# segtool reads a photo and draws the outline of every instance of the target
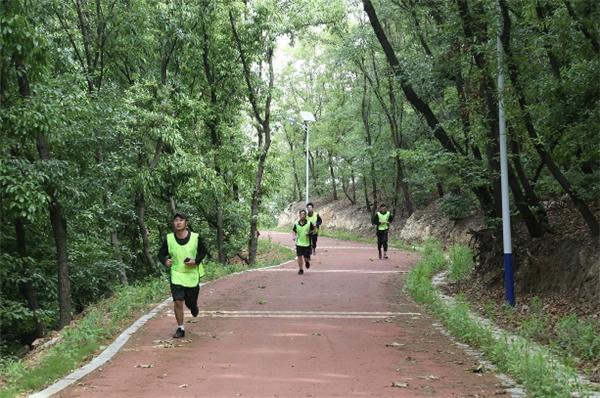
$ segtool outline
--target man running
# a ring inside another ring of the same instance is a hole
[[[170,286],[174,304],[174,312],[178,327],[172,338],[181,338],[185,336],[183,303],[190,309],[192,316],[196,317],[199,312],[198,304],[199,286],[200,278],[204,276],[204,268],[201,262],[207,254],[206,249],[199,239],[199,235],[189,230],[188,218],[185,214],[178,212],[173,217],[173,233],[169,233],[159,252],[159,259],[170,271]]]
[[[379,211],[373,216],[372,223],[377,226],[376,232],[377,236],[377,242],[379,257],[379,259],[382,259],[382,247],[384,251],[383,254],[383,258],[386,259],[388,258],[387,252],[388,248],[388,236],[389,224],[393,221],[393,217],[391,213],[386,210],[386,205],[382,203],[379,207]]]
[[[314,225],[307,220],[305,210],[299,210],[299,220],[294,225],[292,229],[293,233],[293,238],[296,243],[296,250],[298,265],[299,267],[298,274],[302,275],[304,273],[303,262],[305,263],[306,269],[310,268],[311,243],[310,236],[311,232],[315,229]]]
[[[308,222],[313,223],[314,229],[310,236],[312,250],[311,251],[311,255],[316,255],[316,250],[319,228],[322,223],[322,219],[318,213],[314,212],[314,208],[313,203],[308,203],[306,207],[307,207],[307,214],[306,219],[307,217]]]

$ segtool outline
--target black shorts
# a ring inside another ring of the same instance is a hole
[[[310,259],[311,251],[311,247],[309,246],[303,247],[305,246],[296,246],[296,252],[297,256],[302,256],[306,258]]]
[[[184,300],[187,307],[191,309],[196,307],[199,294],[199,286],[193,287],[185,287],[181,285],[174,284],[170,284],[173,301]]]

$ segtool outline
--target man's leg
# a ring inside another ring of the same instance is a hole
[[[311,240],[312,254],[315,255],[316,255],[316,251],[318,235],[317,234],[313,234],[312,236],[311,234]]]
[[[185,289],[182,285],[177,285],[170,283],[171,291],[174,304],[174,312],[178,328],[173,336],[175,338],[185,337],[184,326],[184,317],[183,308],[185,297]]]
[[[382,235],[380,230],[377,230],[376,234],[377,236],[377,244],[379,256],[379,259],[383,258],[382,257],[382,253],[381,251],[383,243],[382,242]]]
[[[305,267],[308,269],[310,268],[310,257],[309,255],[305,255],[304,258]]]
[[[298,247],[297,248],[297,258],[298,268],[299,266],[298,274],[302,274],[304,273],[303,266],[303,255]]]
[[[185,337],[184,322],[184,314],[183,310],[184,300],[174,300],[174,310],[175,316],[178,326],[178,328],[172,338],[178,338]]]
[[[185,288],[185,304],[190,310],[193,317],[197,316],[199,312],[198,303],[199,290],[199,286],[192,288]]]
[[[388,247],[388,230],[385,230],[383,236],[382,242],[384,251],[384,259],[387,259],[388,257],[387,253]]]

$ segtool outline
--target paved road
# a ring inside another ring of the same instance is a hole
[[[176,325],[170,307],[140,329],[109,363],[56,396],[64,397],[347,397],[358,396],[383,397],[488,397],[504,393],[494,375],[474,373],[475,362],[433,326],[434,321],[424,314],[424,310],[413,303],[402,289],[406,272],[417,262],[416,254],[392,250],[388,260],[378,260],[376,248],[320,237],[318,255],[314,257],[311,269],[303,275],[297,275],[295,261],[279,267],[240,274],[220,279],[202,288],[199,301],[202,313],[192,320],[187,312],[186,337],[183,341],[170,339]],[[289,245],[293,243],[288,233],[271,233],[270,239]]]

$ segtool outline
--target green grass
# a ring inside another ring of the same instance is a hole
[[[462,341],[481,350],[501,371],[510,375],[525,386],[530,397],[570,397],[573,391],[586,395],[586,388],[578,382],[576,371],[569,365],[569,359],[557,355],[549,348],[535,343],[521,336],[511,337],[504,331],[495,336],[491,327],[483,324],[471,316],[471,311],[465,299],[459,296],[452,304],[442,301],[431,282],[433,275],[447,266],[441,246],[436,242],[427,242],[423,249],[423,257],[408,275],[406,286],[412,297],[418,302],[423,304],[442,321],[450,333]],[[582,346],[590,341],[588,337],[583,339]],[[464,252],[456,258],[465,258]],[[585,332],[582,336],[590,336]]]
[[[168,297],[168,285],[164,276],[118,289],[114,295],[89,307],[80,318],[60,331],[60,341],[43,352],[41,357],[32,364],[20,359],[0,358],[0,378],[3,382],[0,392],[0,398],[14,397],[27,392],[40,390],[88,361],[142,314],[146,312]],[[294,258],[293,250],[268,241],[260,240],[258,250],[258,262],[253,268],[275,265]],[[204,281],[212,280],[231,273],[249,269],[246,265],[209,263],[205,265],[206,271]]]
[[[452,245],[449,251],[450,262],[449,266],[448,275],[449,279],[453,282],[457,282],[465,279],[469,277],[474,267],[473,255],[470,249],[464,245]]]

